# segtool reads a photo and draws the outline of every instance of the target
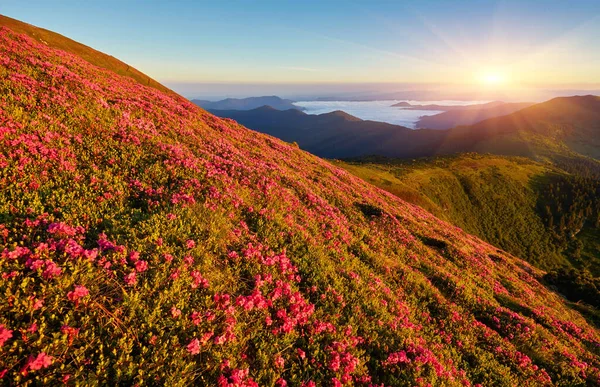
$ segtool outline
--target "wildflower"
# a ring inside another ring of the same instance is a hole
[[[37,310],[41,308],[43,306],[44,302],[43,300],[31,297],[32,303],[32,310]]]
[[[283,368],[285,364],[285,360],[279,355],[277,355],[274,359],[274,364],[279,368]]]
[[[193,311],[190,316],[190,320],[191,319],[193,324],[195,325],[199,325],[200,324],[202,320],[202,316],[200,312]]]
[[[4,325],[0,324],[0,347],[2,347],[5,343],[7,341],[12,337],[12,333],[13,331],[6,328]]]
[[[172,307],[170,310],[171,315],[173,318],[177,318],[181,316],[181,310],[175,307]]]
[[[186,241],[186,247],[189,249],[191,249],[195,247],[196,245],[195,241],[190,239]]]
[[[124,281],[128,286],[132,286],[136,284],[137,284],[137,278],[135,270],[124,276]]]
[[[200,341],[203,345],[209,342],[209,341],[214,334],[213,332],[206,332],[202,337]]]
[[[132,263],[136,263],[139,259],[140,257],[140,253],[135,251],[133,251],[129,254],[129,258]]]
[[[226,336],[224,335],[219,335],[221,336],[216,336],[213,341],[216,345],[221,345],[225,343],[226,341]]]
[[[146,261],[142,260],[137,260],[139,261],[135,262],[135,268],[137,272],[142,272],[146,271],[148,267],[148,263]]]
[[[85,286],[81,285],[76,285],[73,291],[68,292],[67,296],[69,300],[70,300],[76,303],[78,302],[78,300],[89,295],[89,291],[88,290]]]
[[[189,344],[186,347],[187,350],[190,354],[195,355],[199,353],[200,351],[200,342],[199,340],[195,338],[196,339],[191,340]]]
[[[178,279],[180,275],[180,270],[178,269],[174,269],[176,270],[173,270],[169,277],[170,279],[174,280]]]
[[[194,258],[192,256],[188,255],[184,257],[184,261],[186,265],[190,266],[194,264]]]
[[[45,263],[45,268],[41,276],[45,279],[51,279],[58,276],[62,273],[62,269],[57,264],[50,260],[46,260]]]
[[[199,271],[193,271],[189,274],[192,276],[193,280],[191,287],[195,289],[196,288],[200,287],[201,288],[208,288],[209,284],[208,280],[203,277]]]
[[[63,223],[51,223],[47,229],[48,233],[53,234],[60,238],[71,237],[75,236],[79,233],[83,233],[85,230],[81,227],[72,227]]]
[[[79,333],[80,329],[78,328],[71,327],[67,325],[63,325],[61,328],[62,333],[67,335],[69,345],[72,345],[74,339]]]
[[[27,370],[36,371],[45,368],[49,367],[53,362],[53,357],[46,354],[46,353],[42,352],[36,356],[30,355],[24,368],[25,374]]]
[[[297,353],[300,359],[305,359],[305,353],[302,349],[298,348],[297,351]]]
[[[398,352],[392,353],[388,356],[387,360],[382,363],[385,365],[402,364],[406,363],[410,363],[411,361],[407,356],[406,352],[404,351],[400,351]]]

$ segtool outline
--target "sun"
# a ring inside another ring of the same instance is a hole
[[[507,77],[504,73],[497,71],[485,71],[480,73],[479,80],[480,83],[487,86],[499,86],[504,85],[508,82]]]

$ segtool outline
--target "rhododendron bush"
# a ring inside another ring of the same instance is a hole
[[[7,384],[192,384],[225,386],[454,385],[460,386],[591,385],[599,383],[599,333],[561,299],[537,283],[543,273],[519,260],[293,146],[208,114],[181,97],[161,92],[93,66],[83,60],[2,28],[0,39],[0,378]]]

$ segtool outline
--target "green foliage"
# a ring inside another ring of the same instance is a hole
[[[466,154],[461,156],[413,160],[393,160],[338,162],[336,164],[380,187],[408,201],[421,206],[438,216],[486,240],[490,243],[526,259],[541,268],[550,268],[568,264],[568,260],[562,253],[563,248],[546,225],[545,220],[538,212],[540,197],[545,191],[541,184],[537,185],[538,180],[546,180],[545,176],[552,170],[550,166],[540,164],[527,159],[475,154]]]

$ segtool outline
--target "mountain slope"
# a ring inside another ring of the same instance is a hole
[[[530,156],[545,155],[549,153],[562,153],[575,152],[596,158],[600,157],[600,97],[590,96],[559,97],[543,103],[537,104],[508,115],[489,119],[469,127],[461,127],[449,130],[442,144],[437,151],[441,154],[446,154],[464,150]]]
[[[600,335],[567,302],[538,283],[543,272],[297,148],[205,112],[183,98],[153,89],[0,27],[0,273],[0,290],[6,302],[0,303],[0,376],[9,384],[79,384],[320,385],[493,385],[497,386],[598,384]]]
[[[83,59],[96,66],[101,67],[121,75],[129,77],[144,85],[152,87],[164,92],[171,92],[169,89],[136,69],[121,61],[109,55],[100,52],[91,48],[54,32],[43,29],[8,17],[0,14],[0,25],[9,28],[16,33],[25,34],[39,42],[53,48],[60,49],[78,56]]]
[[[446,111],[432,116],[424,116],[420,118],[416,125],[417,128],[425,128],[443,130],[453,128],[457,126],[472,125],[484,120],[509,114],[517,111],[532,105],[532,103],[502,103],[498,105],[490,106],[488,104],[472,106],[466,109],[459,109]]]
[[[262,97],[252,97],[240,99],[228,98],[220,101],[216,101],[192,100],[193,103],[207,110],[252,110],[266,105],[278,110],[288,110],[290,109],[303,110],[303,108],[293,105],[293,101],[286,99],[282,99],[276,96],[264,96]]]
[[[421,206],[436,215],[491,243],[525,259],[540,268],[550,270],[562,265],[588,268],[596,275],[600,274],[600,257],[596,240],[600,235],[599,220],[600,214],[600,201],[598,195],[600,184],[596,178],[589,178],[577,173],[570,173],[550,163],[541,164],[526,158],[475,154],[463,154],[458,156],[413,160],[381,159],[376,158],[335,163],[357,176],[410,202]],[[575,247],[583,240],[584,244],[581,252],[575,253]]]

